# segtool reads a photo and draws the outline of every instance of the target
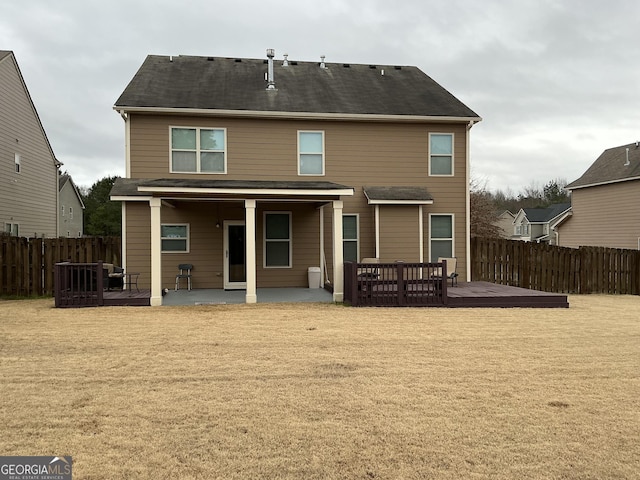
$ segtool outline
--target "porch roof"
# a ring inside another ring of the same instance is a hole
[[[353,196],[355,188],[325,181],[285,181],[198,179],[132,179],[118,178],[111,189],[111,200],[124,200],[128,198],[158,196],[183,196],[196,195],[213,196],[217,195],[228,196],[262,197],[271,198],[279,197],[328,198],[334,199],[341,196]]]
[[[370,205],[422,205],[433,204],[433,198],[425,187],[409,186],[364,186],[364,193]]]

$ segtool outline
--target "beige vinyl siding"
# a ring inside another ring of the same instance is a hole
[[[380,206],[380,239],[381,249],[379,257],[381,262],[392,262],[396,261],[413,262],[419,262],[419,223],[418,219],[419,209],[417,206]]]
[[[599,246],[613,248],[638,249],[638,241],[640,234],[640,181],[628,181],[612,184],[572,190],[572,209],[573,215],[559,227],[559,245],[576,248],[580,246]]]
[[[428,260],[428,213],[455,214],[455,254],[460,259],[458,268],[461,278],[465,278],[466,236],[466,125],[337,121],[307,121],[197,117],[131,114],[131,178],[172,178],[297,181],[329,181],[355,188],[354,197],[344,197],[344,214],[359,214],[361,258],[375,256],[375,235],[374,206],[368,205],[363,192],[363,186],[425,186],[434,198],[433,205],[424,205],[424,259]],[[305,286],[307,281],[307,267],[320,265],[319,244],[319,215],[316,203],[271,203],[257,200],[257,286]],[[227,128],[227,174],[170,174],[170,126],[189,126]],[[386,256],[385,249],[396,248],[387,254],[391,260],[402,259],[417,261],[419,257],[418,206],[384,206],[385,215],[381,216],[382,254]],[[293,211],[293,269],[263,269],[262,224],[264,210]],[[325,176],[298,176],[298,130],[323,131],[325,135]],[[432,177],[428,175],[429,132],[454,133],[454,177]],[[325,250],[329,272],[332,264],[332,206],[330,202],[325,208]],[[197,277],[194,269],[194,280],[218,288],[222,285],[222,277],[213,265],[203,277]],[[217,240],[205,246],[222,259],[222,227]],[[198,255],[208,255],[194,247],[193,243],[188,257],[195,266]],[[176,223],[185,223],[181,209],[175,209]],[[393,231],[403,236],[402,244],[397,243]],[[163,267],[163,286],[170,278]],[[219,206],[222,213],[229,205],[222,201]],[[243,208],[236,219],[244,220]],[[166,208],[162,208],[164,224]],[[196,222],[190,224],[193,232]]]
[[[58,188],[57,171],[51,151],[12,55],[8,55],[0,63],[0,177],[3,181],[0,191],[0,227],[3,231],[6,222],[18,223],[20,236],[39,236],[54,237],[57,233],[57,192]],[[16,174],[14,155],[20,154],[21,164],[21,172]]]
[[[125,204],[126,214],[126,234],[125,238],[126,246],[126,258],[123,263],[127,272],[136,272],[140,273],[138,284],[139,288],[150,289],[151,273],[151,256],[150,247],[151,243],[150,224],[150,208],[148,202],[129,202]]]

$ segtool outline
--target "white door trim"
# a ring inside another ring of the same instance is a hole
[[[223,259],[224,281],[224,289],[228,290],[237,289],[247,289],[247,282],[234,282],[230,281],[229,257],[229,226],[246,226],[245,220],[225,220],[223,223],[224,234],[223,232]],[[246,258],[245,260],[245,266],[246,264]]]

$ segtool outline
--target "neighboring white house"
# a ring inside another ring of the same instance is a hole
[[[513,223],[513,239],[518,240],[540,243],[548,243],[555,246],[557,242],[555,231],[556,227],[571,214],[571,203],[564,203],[562,204],[555,204],[545,208],[525,208],[520,210],[515,216]]]
[[[59,181],[59,203],[60,207],[58,216],[59,222],[59,235],[63,237],[83,237],[83,215],[84,205],[80,194],[75,184],[70,176],[65,173],[60,176]]]
[[[514,232],[513,223],[516,215],[508,210],[504,210],[496,215],[496,219],[493,223],[499,230],[499,234],[501,238],[511,239]]]

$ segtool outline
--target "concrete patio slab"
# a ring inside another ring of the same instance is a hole
[[[244,304],[246,292],[242,290],[200,289],[193,289],[189,291],[186,289],[181,289],[177,291],[171,290],[163,297],[163,306],[215,304]],[[257,288],[257,299],[258,303],[276,303],[289,302],[293,303],[304,302],[312,302],[333,303],[333,297],[331,293],[324,289],[318,288]]]

